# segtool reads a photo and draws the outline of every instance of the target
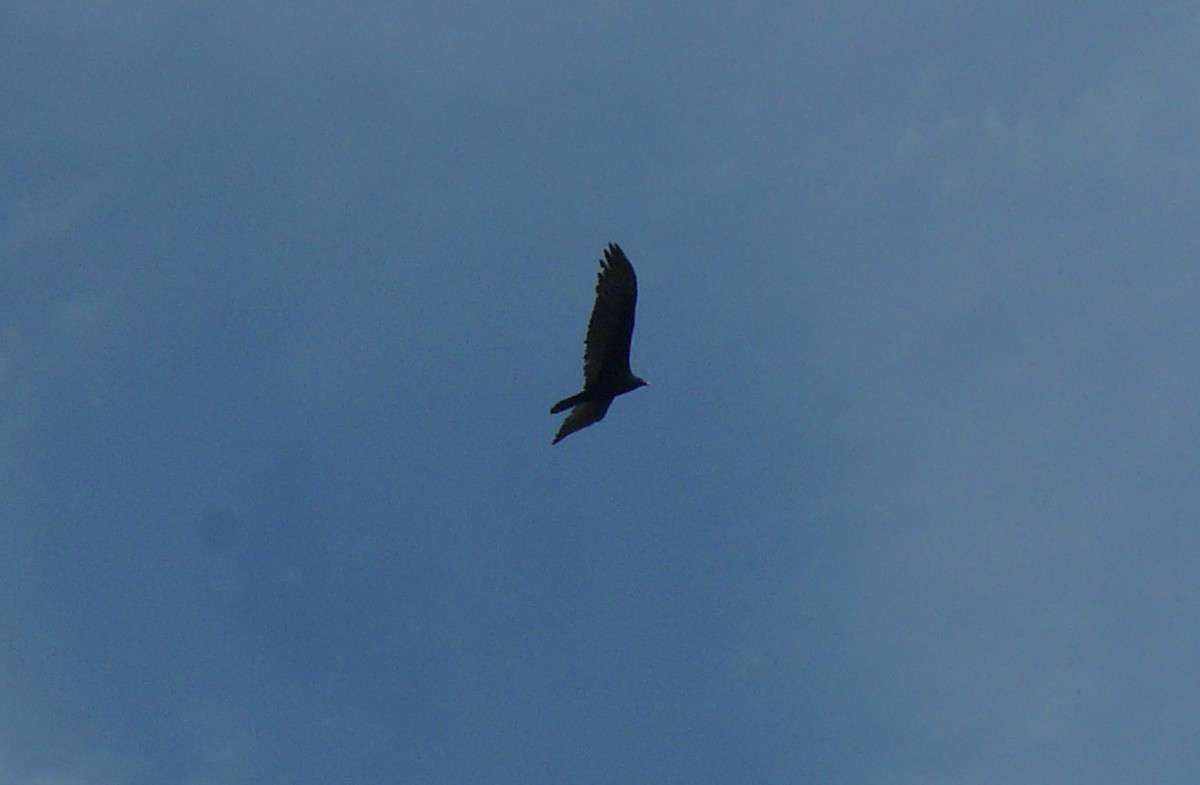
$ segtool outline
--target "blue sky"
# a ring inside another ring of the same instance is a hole
[[[308,3],[50,3],[5,3],[0,21],[0,783],[26,785],[396,782],[429,783],[1182,783],[1200,778],[1200,642],[1199,323],[1200,15],[1191,4],[794,4]],[[620,242],[639,271],[641,296],[632,367],[652,385],[616,401],[606,420],[551,448],[550,403],[575,391],[598,257],[608,241]]]

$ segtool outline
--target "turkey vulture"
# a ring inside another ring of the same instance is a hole
[[[618,245],[611,243],[605,249],[598,276],[595,301],[586,333],[584,360],[584,386],[582,391],[554,404],[550,411],[553,415],[571,408],[552,442],[556,443],[572,433],[602,420],[615,397],[648,384],[631,372],[629,359],[637,295],[637,283],[634,269]]]

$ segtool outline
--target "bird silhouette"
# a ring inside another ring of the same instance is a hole
[[[615,397],[646,385],[645,381],[632,373],[630,367],[630,348],[634,326],[637,295],[637,282],[634,270],[624,253],[616,243],[610,243],[605,250],[598,275],[595,301],[586,332],[583,373],[584,385],[581,391],[554,404],[549,411],[554,414],[571,409],[551,443],[556,443],[572,433],[602,420]]]

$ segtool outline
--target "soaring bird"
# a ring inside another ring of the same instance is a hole
[[[584,385],[581,391],[554,404],[550,411],[553,415],[571,408],[552,442],[556,443],[572,433],[602,420],[615,397],[646,385],[645,381],[632,373],[630,367],[630,348],[635,319],[637,284],[634,269],[618,245],[612,242],[605,250],[598,275],[595,301],[585,337],[584,368]]]

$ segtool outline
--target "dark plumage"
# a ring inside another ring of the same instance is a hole
[[[631,372],[629,359],[637,296],[637,283],[634,268],[616,243],[608,245],[601,260],[596,289],[596,298],[587,329],[584,358],[584,386],[582,391],[556,403],[550,410],[552,414],[571,409],[552,442],[556,443],[572,433],[602,420],[615,397],[648,384]]]

